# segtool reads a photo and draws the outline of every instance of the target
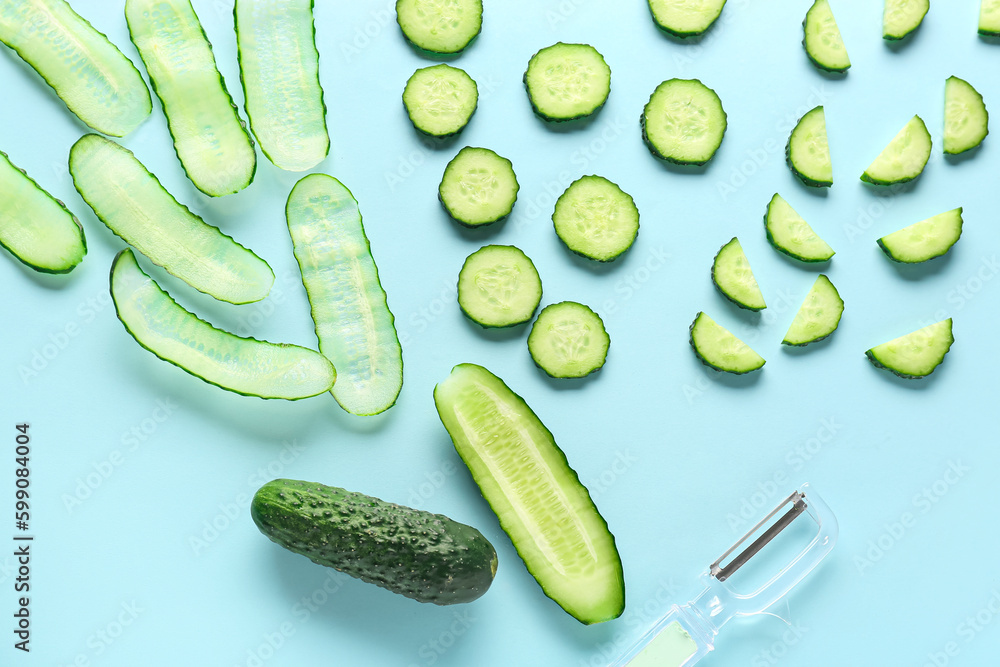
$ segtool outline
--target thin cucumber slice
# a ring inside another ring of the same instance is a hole
[[[238,192],[252,183],[256,168],[256,155],[253,143],[217,68],[211,45],[189,0],[126,0],[125,13],[131,39],[144,63],[155,91],[161,102],[177,155],[188,177],[197,188],[209,196],[221,196]]]
[[[659,28],[677,37],[688,37],[700,35],[709,29],[718,18],[727,0],[699,0],[695,2],[688,0],[648,0],[648,4],[654,20]]]
[[[929,0],[885,0],[883,19],[883,39],[892,41],[899,40],[908,35],[920,26],[929,8]]]
[[[42,77],[77,117],[96,131],[119,137],[127,135],[146,119],[152,110],[150,93],[138,70],[107,37],[74,11],[65,0],[0,0],[0,40],[12,49]]]
[[[81,262],[87,251],[86,242],[83,229],[76,217],[68,210],[62,202],[54,198],[22,170],[12,163],[6,153],[0,151],[0,244],[21,262],[37,271],[45,273],[67,273]]]
[[[113,232],[157,264],[198,290],[221,300],[236,304],[255,302],[267,297],[274,280],[274,274],[266,262],[215,227],[208,224],[175,199],[129,150],[108,139],[90,133],[77,141],[70,152],[69,167],[76,189],[98,217]]]
[[[723,371],[739,375],[754,371],[764,366],[765,360],[746,344],[703,312],[699,312],[690,328],[690,343],[697,357],[706,365],[718,371]]]
[[[851,66],[850,58],[830,6],[827,0],[816,0],[808,11],[803,22],[804,32],[804,45],[806,53],[815,66],[826,71],[837,72],[846,72]]]
[[[472,253],[465,261],[459,275],[457,291],[458,302],[462,310],[470,319],[484,327],[509,327],[529,321],[535,313],[542,297],[542,284],[534,264],[518,247],[505,245],[488,245]]]
[[[127,248],[118,254],[112,266],[110,278],[111,294],[118,317],[130,335],[143,347],[158,357],[209,383],[242,395],[293,400],[318,395],[330,390],[336,378],[336,372],[328,360],[318,352],[296,345],[278,344],[241,337],[214,327],[179,305],[140,269],[131,250]]]
[[[764,219],[767,238],[775,249],[800,261],[812,263],[825,262],[832,258],[835,252],[811,227],[779,194],[775,194],[770,201]]]
[[[358,415],[374,415],[389,409],[396,401],[403,383],[403,365],[400,345],[394,323],[363,226],[358,204],[349,190],[336,179],[324,174],[312,174],[300,180],[290,193],[286,208],[287,224],[311,308],[320,350],[338,369],[338,380],[331,393],[345,411]]]
[[[970,83],[952,75],[946,80],[945,93],[945,123],[943,140],[944,152],[950,154],[958,154],[980,145],[988,134],[989,115],[982,97]]]
[[[406,83],[402,98],[410,120],[417,130],[430,136],[441,137],[451,136],[463,130],[475,111],[478,103],[478,89],[476,83],[464,70],[444,64],[417,69]]]
[[[529,351],[535,364],[550,376],[557,378],[580,378],[595,372],[604,366],[610,344],[610,338],[599,315],[585,305],[570,300],[546,306],[533,324],[527,342]]]
[[[631,247],[637,235],[639,227],[639,212],[631,196],[626,193],[616,184],[600,176],[591,175],[582,177],[570,184],[556,202],[552,218],[556,233],[571,251],[585,257],[603,262],[614,261]]]
[[[406,39],[414,46],[423,51],[438,54],[457,54],[466,48],[481,31],[483,9],[482,0],[397,0],[395,5],[398,23]]]
[[[625,589],[622,566],[613,535],[555,439],[523,399],[508,388],[502,380],[483,367],[469,363],[456,366],[448,377],[434,388],[436,409],[458,452],[530,572],[546,595],[583,624],[599,623],[619,617],[625,608]]]
[[[980,14],[979,19],[978,30],[979,34],[986,36],[1000,36],[1000,0],[981,0]]]
[[[544,119],[552,121],[568,121],[592,115],[604,105],[610,92],[611,71],[602,55],[590,44],[570,44],[559,42],[535,53],[529,61],[523,79],[533,111]]]
[[[722,143],[727,127],[727,115],[717,94],[697,79],[687,80],[674,78],[663,82],[655,89],[645,107],[641,119],[643,138],[651,152],[656,156],[674,163],[700,165],[711,159]]]
[[[817,278],[786,333],[782,343],[791,346],[804,346],[821,340],[832,334],[838,328],[844,308],[844,302],[836,288],[826,275],[821,274]]]
[[[911,181],[921,174],[930,156],[932,145],[931,137],[922,119],[918,116],[914,116],[883,150],[861,176],[861,180],[878,185],[887,185]]]
[[[475,227],[494,223],[509,215],[516,201],[519,186],[510,160],[500,156],[490,149],[466,146],[447,165],[439,186],[439,199],[451,217],[464,226]]]
[[[233,9],[241,79],[245,100],[245,108],[251,129],[264,155],[280,169],[298,172],[310,169],[327,157],[331,145],[326,123],[326,108],[319,78],[319,55],[316,47],[312,0],[237,0]]]
[[[960,238],[963,225],[962,210],[960,206],[904,228],[878,239],[878,244],[888,257],[894,261],[902,263],[920,263],[945,254]]]
[[[913,379],[924,377],[932,373],[942,362],[953,344],[952,319],[949,318],[877,346],[866,351],[866,355],[875,367],[887,369],[899,377]]]
[[[745,254],[737,237],[733,237],[729,242],[722,246],[715,257],[712,268],[712,279],[714,284],[725,297],[741,308],[756,311],[763,310],[766,306],[765,300]]]
[[[833,183],[832,162],[830,152],[824,110],[823,106],[817,106],[802,116],[790,135],[786,148],[786,159],[793,173],[806,185],[816,187],[830,187]]]

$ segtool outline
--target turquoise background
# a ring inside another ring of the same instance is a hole
[[[211,387],[141,350],[118,323],[106,292],[110,260],[123,246],[76,195],[65,166],[70,145],[86,131],[30,69],[8,52],[0,58],[0,148],[75,212],[86,229],[90,254],[68,277],[39,276],[8,258],[0,262],[3,388],[0,433],[0,536],[12,533],[14,423],[31,422],[34,555],[32,575],[33,649],[29,657],[13,650],[10,632],[0,648],[0,664],[89,665],[605,665],[667,608],[698,593],[697,576],[755,520],[798,484],[810,480],[840,518],[841,541],[821,568],[798,588],[781,610],[793,626],[771,617],[733,621],[704,665],[991,665],[1000,646],[997,550],[996,343],[999,153],[993,136],[968,158],[947,161],[941,153],[944,78],[966,77],[998,108],[1000,47],[976,36],[978,1],[936,2],[915,37],[895,47],[881,40],[881,3],[833,2],[854,65],[845,78],[821,74],[807,61],[799,40],[807,2],[730,0],[718,24],[701,40],[681,44],[656,30],[642,1],[554,0],[487,2],[483,33],[456,63],[480,83],[480,107],[459,139],[440,147],[422,142],[407,120],[399,95],[413,69],[431,64],[404,43],[389,2],[320,2],[315,14],[333,152],[319,168],[346,183],[357,197],[404,348],[405,384],[397,406],[376,419],[349,417],[329,396],[293,403],[242,397]],[[583,627],[542,594],[471,481],[434,411],[431,391],[455,363],[485,364],[525,398],[555,435],[611,526],[624,562],[628,605],[620,620]],[[480,528],[499,550],[500,568],[489,594],[469,605],[441,608],[420,604],[319,567],[268,542],[253,525],[246,505],[258,485],[279,476],[320,481],[441,513]],[[268,260],[278,277],[269,299],[248,307],[220,304],[155,269],[151,273],[183,304],[219,326],[269,340],[314,345],[314,334],[283,218],[284,200],[299,175],[281,172],[260,156],[256,182],[240,194],[212,201],[192,188],[174,156],[158,101],[151,117],[124,141],[178,199]],[[601,312],[613,341],[605,369],[584,381],[552,381],[533,366],[525,345],[527,330],[483,331],[463,318],[453,288],[464,257],[489,242],[517,244],[534,260],[544,283],[543,304],[573,298]],[[703,169],[669,168],[652,157],[641,140],[637,118],[654,86],[670,77],[699,78],[719,93],[729,117],[728,132],[717,156]],[[766,242],[760,218],[776,190],[838,251],[826,271],[847,302],[842,324],[832,339],[801,351],[783,349],[779,341],[817,273],[776,254]],[[520,80],[530,55],[557,40],[592,43],[613,70],[611,98],[591,123],[571,130],[548,126],[533,116]],[[590,172],[608,177],[633,196],[642,214],[638,242],[620,261],[601,267],[568,253],[550,228],[552,202],[570,181]],[[512,216],[500,226],[474,232],[456,227],[435,199],[444,164],[465,144],[489,147],[512,160],[522,188]],[[869,365],[867,348],[951,315],[957,341],[943,365],[926,381],[903,381]],[[859,182],[860,173],[915,112],[925,118],[936,145],[924,175],[892,197]],[[879,236],[958,205],[966,208],[964,237],[947,257],[913,269],[892,265],[874,244]],[[800,186],[784,164],[783,147],[797,117],[819,103],[826,107],[836,183],[827,194]],[[769,361],[761,373],[741,378],[717,374],[698,363],[688,346],[688,325],[701,309],[745,339]],[[715,291],[708,274],[715,251],[738,234],[770,306],[758,317],[736,310]],[[230,1],[194,0],[231,93],[241,103]],[[121,2],[72,2],[143,69],[128,39]],[[0,555],[0,613],[11,622],[13,558]]]

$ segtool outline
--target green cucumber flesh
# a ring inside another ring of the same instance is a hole
[[[403,365],[401,349],[394,323],[363,226],[358,203],[348,189],[336,179],[324,174],[312,174],[300,180],[291,191],[286,205],[286,217],[295,255],[310,304],[320,350],[338,370],[338,379],[332,390],[333,396],[345,411],[358,415],[374,415],[389,409],[396,401],[403,383]]]
[[[420,602],[446,605],[471,602],[484,594],[492,584],[497,568],[497,554],[492,544],[475,528],[444,516],[387,502],[375,497],[321,484],[287,479],[275,479],[258,488],[251,503],[251,516],[261,532],[275,543],[320,565],[334,568],[351,576]]]
[[[923,328],[872,348],[866,352],[866,356],[876,367],[885,369],[900,377],[911,379],[921,378],[931,374],[942,362],[953,344],[952,319],[949,318]]]
[[[464,50],[481,31],[483,9],[482,0],[396,0],[395,6],[398,24],[407,40],[418,49],[434,54],[457,54]]]
[[[920,263],[945,254],[960,238],[963,225],[962,213],[963,209],[959,207],[933,216],[878,239],[878,245],[891,260],[902,263]]]
[[[458,277],[458,302],[462,310],[470,319],[484,327],[509,327],[529,321],[536,311],[542,297],[542,283],[532,261],[518,247],[503,245],[488,245],[474,252],[465,261]]]
[[[981,0],[978,28],[979,34],[986,36],[1000,36],[1000,0]]]
[[[84,230],[77,219],[62,202],[54,198],[22,170],[12,163],[6,153],[0,151],[0,245],[9,251],[17,259],[34,270],[45,273],[67,273],[82,261],[87,251]]]
[[[207,382],[232,392],[261,398],[295,400],[321,394],[330,390],[336,378],[336,371],[327,359],[318,352],[296,345],[278,344],[241,337],[214,327],[179,305],[148,276],[141,270],[131,249],[120,251],[113,264],[110,277],[111,293],[118,317],[130,335],[143,347],[158,357]]]
[[[13,50],[45,80],[73,113],[92,129],[109,135],[121,137],[127,135],[146,119],[152,110],[150,93],[138,70],[105,35],[98,31],[63,0],[0,0],[0,40]]]
[[[737,237],[733,237],[730,241],[721,247],[714,259],[712,269],[712,279],[714,284],[726,298],[742,308],[754,311],[762,310],[767,307],[764,298],[747,258]]]
[[[803,22],[804,34],[803,42],[807,55],[814,65],[823,70],[834,72],[844,72],[851,67],[850,59],[832,10],[827,0],[816,0],[809,10]]]
[[[727,0],[701,0],[694,2],[687,0],[648,0],[648,4],[654,20],[661,29],[677,37],[688,37],[700,35],[709,29],[719,17]]]
[[[544,119],[552,121],[568,121],[589,116],[597,112],[605,103],[610,92],[611,71],[603,57],[594,47],[588,44],[569,44],[560,42],[537,51],[530,59],[523,78],[530,102],[535,113]]]
[[[475,111],[478,103],[478,89],[476,83],[464,70],[443,63],[416,70],[406,83],[402,98],[410,120],[417,130],[429,136],[440,137],[452,136],[464,129]]]
[[[892,41],[899,40],[907,36],[920,26],[929,8],[929,0],[885,0],[883,16],[883,38]]]
[[[702,165],[709,161],[721,145],[727,128],[727,116],[717,94],[697,79],[687,80],[674,78],[663,82],[655,89],[645,107],[641,119],[643,138],[651,152],[656,156],[677,164]]]
[[[616,184],[601,176],[584,176],[570,184],[556,202],[552,218],[556,233],[571,251],[585,257],[603,262],[614,261],[631,247],[637,235],[639,227],[639,212],[631,196],[626,193]]]
[[[764,218],[767,239],[776,250],[803,262],[816,263],[831,260],[835,252],[811,227],[779,194],[775,194],[770,201]]]
[[[765,360],[745,343],[729,331],[717,323],[704,312],[699,312],[690,328],[690,343],[697,357],[706,365],[716,370],[739,375],[757,370],[764,366]]]
[[[619,618],[625,606],[625,586],[620,556],[608,526],[554,438],[525,401],[489,370],[471,363],[456,366],[448,377],[434,388],[436,409],[458,452],[530,572],[545,593],[572,616],[586,625]]]
[[[802,116],[790,135],[786,148],[787,161],[794,174],[806,185],[817,187],[830,187],[833,183],[832,164],[829,147],[824,108],[817,106]]]
[[[585,305],[570,301],[547,305],[533,324],[527,342],[529,351],[535,364],[550,376],[557,378],[580,378],[601,369],[605,363],[610,343],[610,338],[599,315]]]
[[[222,196],[240,191],[252,182],[256,168],[256,154],[253,143],[218,70],[211,45],[189,0],[126,0],[125,13],[131,39],[144,63],[154,89],[161,102],[177,155],[188,177],[197,188],[209,196]]]
[[[981,94],[969,83],[952,75],[946,80],[945,93],[945,120],[943,142],[944,153],[959,154],[980,145],[988,134],[989,115]]]
[[[844,303],[836,288],[826,275],[821,274],[817,278],[802,304],[785,335],[782,343],[791,346],[804,346],[821,340],[832,334],[838,328],[844,308]]]
[[[897,134],[883,150],[861,176],[861,180],[877,185],[888,185],[907,182],[917,178],[923,171],[931,154],[932,144],[931,136],[920,116],[914,116]]]
[[[274,274],[266,262],[176,201],[130,151],[111,140],[95,134],[89,134],[78,140],[70,151],[69,168],[77,191],[109,229],[157,264],[196,289],[223,301],[238,304],[254,302],[267,297],[274,280]]]
[[[466,146],[448,163],[439,186],[439,199],[451,217],[464,226],[475,227],[494,223],[509,215],[516,201],[519,186],[511,162],[488,149]]]
[[[319,78],[319,55],[316,47],[312,0],[237,0],[234,7],[234,16],[241,81],[245,100],[245,108],[251,129],[264,155],[279,168],[295,172],[309,170],[328,156],[330,146],[323,92]]]

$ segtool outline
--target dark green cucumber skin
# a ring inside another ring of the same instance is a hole
[[[833,181],[821,181],[813,179],[800,172],[793,163],[791,156],[791,135],[790,135],[785,151],[786,162],[794,175],[805,185],[812,187],[832,187]]]
[[[470,602],[480,597],[490,587],[496,571],[497,557],[494,547],[478,530],[444,516],[389,503],[377,498],[321,484],[277,478],[256,491],[251,507],[252,518],[263,534],[276,543],[315,562],[418,601],[443,605]]]

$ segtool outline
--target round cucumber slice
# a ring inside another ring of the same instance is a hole
[[[918,28],[921,24],[929,8],[929,0],[885,0],[885,4],[883,16],[883,39],[893,41],[902,39]]]
[[[982,96],[970,83],[952,75],[946,80],[945,93],[945,123],[943,141],[944,152],[950,154],[962,153],[981,144],[989,132],[988,126],[989,116]]]
[[[504,245],[488,245],[469,255],[460,272],[458,282],[458,302],[464,313],[472,320],[485,327],[509,327],[529,321],[536,311],[542,297],[542,283],[532,261],[517,247]]]
[[[739,374],[744,374],[759,369],[765,364],[765,360],[746,344],[703,312],[699,312],[690,328],[690,342],[697,357],[706,365],[716,370]]]
[[[932,145],[931,137],[922,119],[915,115],[898,133],[866,170],[861,177],[863,181],[878,185],[888,185],[910,181],[918,177],[923,171],[930,156]]]
[[[677,37],[688,37],[700,35],[709,29],[718,18],[723,10],[726,0],[701,0],[694,2],[687,0],[648,0],[648,4],[654,20],[659,28]]]
[[[464,128],[477,108],[478,90],[476,83],[464,70],[444,64],[440,64],[416,70],[406,83],[402,98],[411,122],[417,130],[430,136],[445,137],[456,134]]]
[[[464,50],[481,31],[483,8],[481,0],[397,0],[395,5],[398,23],[406,39],[414,46],[423,51],[440,54],[456,54]]]
[[[954,341],[951,317],[872,348],[866,352],[866,356],[876,367],[885,369],[900,377],[911,379],[921,378],[931,374],[943,361]]]
[[[645,107],[641,119],[643,138],[651,152],[656,156],[677,164],[701,165],[710,160],[721,145],[727,126],[727,116],[717,94],[697,79],[687,80],[674,78],[663,82],[655,89]]]
[[[832,334],[838,327],[844,308],[844,303],[837,290],[826,275],[821,274],[817,278],[786,333],[782,343],[791,346],[804,346],[821,340]]]
[[[764,219],[765,227],[768,240],[776,250],[803,262],[815,263],[828,261],[836,253],[811,227],[779,194],[775,194],[770,201]]]
[[[962,211],[961,207],[937,215],[904,228],[878,239],[878,244],[888,257],[894,261],[902,263],[919,263],[941,256],[948,252],[961,236],[963,224]]]
[[[824,107],[819,105],[802,116],[793,130],[786,147],[786,159],[793,173],[806,185],[817,187],[830,187],[833,183],[832,164],[827,134]]]
[[[560,42],[540,50],[532,56],[524,75],[524,82],[533,110],[542,118],[552,121],[566,121],[580,118],[594,114],[604,105],[610,92],[611,72],[603,57],[593,46],[586,44],[568,44]]]
[[[464,226],[473,227],[494,223],[509,215],[515,203],[519,187],[511,162],[488,148],[465,147],[450,161],[445,170],[439,188],[439,199],[451,217]]]
[[[545,307],[532,326],[528,339],[528,347],[535,364],[549,375],[556,378],[576,378],[583,377],[598,370],[604,365],[610,344],[610,338],[599,315],[585,305],[570,301],[566,301]]]
[[[804,38],[803,42],[807,55],[814,65],[823,70],[834,72],[844,72],[851,67],[851,62],[833,13],[827,0],[816,0],[809,10],[803,22],[804,32]]]
[[[556,233],[569,249],[582,256],[604,262],[615,260],[632,246],[639,230],[639,212],[631,196],[624,192],[614,183],[600,176],[591,175],[582,177],[571,184],[557,200],[552,217]]]
[[[721,247],[714,260],[712,270],[712,278],[715,285],[724,296],[741,308],[756,311],[766,308],[766,304],[761,291],[752,271],[748,260],[737,237],[733,237],[730,241]]]

